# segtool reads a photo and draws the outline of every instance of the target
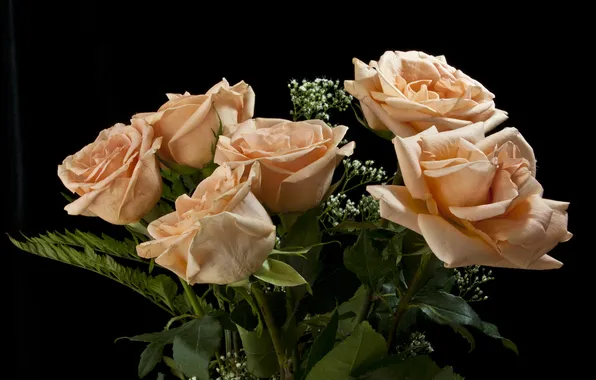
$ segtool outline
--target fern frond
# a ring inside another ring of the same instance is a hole
[[[153,277],[136,268],[131,268],[118,263],[110,256],[97,254],[92,247],[98,245],[96,240],[86,240],[80,235],[69,233],[63,234],[49,233],[36,238],[25,237],[25,241],[19,241],[9,236],[12,243],[21,250],[43,257],[89,270],[118,282],[134,290],[173,316],[180,307],[180,302],[175,299],[178,292],[178,284],[170,277],[164,274]],[[112,253],[116,252],[121,253],[114,244],[111,250]],[[75,249],[71,245],[84,247],[82,251]],[[106,245],[101,247],[106,250]]]
[[[148,264],[148,261],[142,259],[136,253],[136,246],[139,243],[128,238],[122,241],[117,240],[103,233],[101,237],[89,232],[83,232],[77,229],[73,232],[66,230],[62,233],[56,231],[52,232],[46,232],[46,234],[40,234],[38,237],[26,238],[29,242],[38,243],[59,244],[82,248],[89,246],[91,248],[96,251],[118,257]]]

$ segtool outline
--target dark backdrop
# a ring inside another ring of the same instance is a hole
[[[285,12],[272,17],[270,7],[262,12],[211,2],[191,7],[167,2],[156,8],[145,5],[128,8],[89,1],[65,5],[13,0],[5,2],[3,23],[2,129],[6,232],[32,234],[64,227],[101,230],[107,227],[100,221],[82,217],[68,217],[63,210],[62,186],[55,172],[62,159],[94,139],[100,130],[118,122],[126,122],[134,112],[154,110],[165,101],[165,92],[202,93],[224,76],[232,83],[245,79],[256,91],[256,115],[268,117],[287,117],[290,105],[286,84],[289,79],[324,75],[342,80],[353,78],[352,56],[365,61],[378,58],[386,50],[422,50],[434,55],[445,54],[448,61],[482,83],[496,95],[497,106],[510,112],[509,126],[517,126],[537,152],[538,178],[546,190],[545,197],[571,202],[569,229],[577,236],[551,253],[566,264],[561,270],[544,272],[496,270],[496,281],[487,288],[490,300],[475,306],[483,319],[498,324],[502,334],[519,344],[519,359],[502,348],[497,341],[479,339],[477,349],[469,355],[464,344],[447,329],[433,336],[438,360],[454,362],[459,372],[471,379],[500,378],[541,378],[559,375],[574,379],[586,365],[582,359],[591,329],[581,316],[591,308],[588,294],[587,257],[594,252],[586,244],[591,174],[587,161],[581,155],[589,152],[590,121],[577,116],[576,100],[583,76],[589,69],[570,47],[574,34],[556,26],[569,19],[558,10],[526,17],[511,10],[492,20],[485,11],[473,17],[455,11],[445,12],[424,6],[412,13],[385,4],[351,9],[346,5],[333,14],[324,14],[299,2],[287,8],[307,10],[308,16]],[[3,346],[15,356],[1,370],[11,378],[112,379],[134,379],[141,345],[125,341],[114,343],[114,338],[161,329],[169,317],[132,291],[94,274],[14,250],[3,237],[3,278],[10,286],[2,288],[2,314],[12,318],[4,326],[11,338]],[[347,117],[353,137],[358,138],[357,156],[383,159],[392,170],[393,152]]]

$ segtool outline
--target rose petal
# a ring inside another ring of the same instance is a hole
[[[507,112],[497,109],[495,109],[491,116],[483,122],[484,124],[484,132],[487,133],[495,128],[499,125],[501,124],[508,119],[508,115]]]
[[[440,210],[449,214],[449,207],[458,206],[474,206],[485,204],[489,199],[489,192],[496,169],[495,165],[488,161],[476,161],[468,163],[440,169],[428,170],[423,171],[425,178],[433,198],[437,203]]]
[[[264,161],[261,168],[262,178],[261,182],[263,187],[264,192],[259,197],[270,210],[274,212],[294,212],[307,210],[319,204],[330,186],[335,168],[344,157],[352,154],[355,144],[352,142],[339,149],[335,148],[328,150],[324,156],[309,165],[280,181],[279,178],[272,178],[275,174],[271,167]]]
[[[181,235],[161,241],[157,240],[155,242],[154,248],[150,245],[150,249],[154,249],[158,252],[163,249],[162,253],[155,259],[155,263],[173,272],[184,280],[188,282],[187,271],[188,267],[189,249],[197,233],[197,230],[191,230]],[[156,252],[152,252],[149,254],[153,254]]]
[[[516,186],[511,179],[511,176],[509,172],[505,170],[498,170],[495,175],[491,188],[492,194],[492,202],[499,202],[507,200],[511,200],[518,196],[519,194]]]
[[[422,175],[422,171],[419,163],[419,159],[422,152],[419,143],[421,137],[439,133],[435,128],[429,128],[418,135],[410,137],[404,138],[397,136],[392,140],[398,160],[401,173],[405,184],[414,199],[426,200],[430,197],[430,193]]]
[[[367,186],[367,191],[376,199],[380,201],[380,214],[382,218],[386,219],[410,229],[418,233],[421,233],[418,223],[418,214],[425,213],[430,213],[424,201],[413,199],[408,190],[405,186],[396,186],[390,185],[386,186],[376,185],[374,186]]]
[[[361,85],[358,81],[354,81],[352,89],[350,82],[345,84],[347,91],[360,101],[365,117],[369,124],[369,127],[376,130],[389,130],[395,134],[396,136],[407,137],[415,135],[417,131],[409,125],[392,119],[383,108],[381,104],[377,103],[370,95],[366,89],[361,87]]]
[[[512,203],[512,199],[488,204],[474,206],[462,207],[453,206],[449,207],[450,212],[458,218],[470,221],[478,221],[502,215],[507,211],[507,207]]]
[[[172,157],[177,163],[197,168],[201,168],[212,159],[211,147],[215,142],[214,136],[218,133],[220,122],[218,115],[213,108],[210,101],[207,101],[196,109],[194,113],[183,120],[176,118],[175,124],[171,124],[170,118],[166,118],[169,125],[176,128],[175,134],[167,144]]]
[[[189,250],[189,262],[186,275],[190,284],[200,283],[227,284],[239,281],[248,277],[259,269],[275,245],[275,227],[271,222],[267,223],[257,218],[243,216],[228,212],[224,212],[220,214],[203,218],[201,222],[201,230],[193,240]]]
[[[488,154],[494,150],[495,146],[500,146],[509,141],[514,143],[519,149],[522,157],[528,160],[530,167],[530,171],[534,177],[536,174],[536,159],[533,150],[516,128],[506,128],[485,138],[484,140],[476,142],[477,147],[482,150],[487,154]]]
[[[474,265],[491,265],[501,260],[501,258],[496,251],[487,244],[480,237],[468,235],[451,224],[441,217],[427,214],[418,214],[418,222],[421,232],[432,251],[440,260],[444,262],[446,267],[450,268]]]
[[[482,123],[476,123],[465,127],[450,131],[439,133],[422,135],[420,142],[421,149],[434,155],[436,159],[453,158],[454,154],[454,150],[458,148],[460,139],[462,138],[474,144],[483,139],[484,139],[484,128]]]
[[[550,223],[553,211],[543,199],[537,193],[528,197],[523,201],[517,204],[504,215],[502,217],[481,221],[474,226],[487,234],[497,241],[507,241],[512,244],[519,245],[529,245],[546,238],[546,231]],[[506,258],[520,267],[530,258]]]

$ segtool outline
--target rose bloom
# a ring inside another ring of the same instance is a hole
[[[485,133],[507,119],[506,113],[495,109],[494,96],[481,84],[448,64],[443,56],[433,56],[417,51],[386,51],[378,61],[371,61],[368,65],[355,58],[353,62],[355,66],[355,80],[345,81],[345,90],[360,101],[364,115],[370,128],[381,131],[388,130],[399,137],[408,137],[434,126],[441,132],[460,128],[476,122],[485,121]]]
[[[163,136],[164,141],[159,153],[161,159],[196,168],[201,168],[212,160],[212,148],[216,143],[216,137],[221,125],[225,134],[231,133],[235,125],[252,117],[254,109],[254,92],[248,84],[240,82],[232,86],[224,79],[203,95],[177,94],[167,94],[169,101],[162,105],[157,112],[136,114],[134,118],[143,118],[153,126],[157,136]]]
[[[572,234],[567,231],[567,203],[542,198],[543,188],[535,178],[536,164],[533,150],[515,128],[507,128],[484,139],[482,122],[458,130],[440,133],[433,127],[420,135],[406,138],[396,137],[393,141],[406,186],[368,186],[367,190],[381,202],[381,216],[422,234],[432,251],[449,267],[475,265],[531,269],[545,269],[558,268],[563,264],[546,254],[559,243],[569,240]]]
[[[162,182],[156,155],[161,143],[161,137],[155,138],[152,127],[142,120],[132,120],[132,125],[117,124],[101,132],[94,142],[86,146],[76,154],[68,156],[58,168],[58,176],[68,189],[81,196],[64,208],[71,215],[98,216],[110,223],[120,225],[136,222],[151,210],[161,197],[162,189]]]
[[[172,271],[191,284],[198,283],[227,284],[243,280],[258,270],[271,252],[275,243],[275,227],[264,208],[250,191],[252,183],[258,181],[258,164],[249,172],[242,166],[232,169],[225,164],[215,170],[212,175],[201,182],[191,197],[182,194],[175,202],[176,211],[166,215],[149,224],[148,231],[155,240],[149,241],[137,246],[138,255],[145,258],[155,258],[156,263]]]
[[[260,162],[261,182],[254,190],[258,199],[272,212],[302,212],[314,207],[320,203],[330,186],[335,168],[344,157],[353,154],[354,141],[340,148],[337,147],[349,128],[344,126],[330,127],[321,120],[314,120],[295,122],[278,119],[258,119],[250,119],[239,125],[233,135],[219,138],[214,160],[218,165],[225,162],[234,167],[241,165],[250,165],[256,162]]]

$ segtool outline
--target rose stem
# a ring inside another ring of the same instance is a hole
[[[287,369],[287,360],[278,327],[275,323],[272,312],[265,296],[259,283],[253,283],[251,286],[251,290],[257,303],[258,303],[274,346],[276,353],[280,370],[280,380],[291,380],[291,375]],[[285,376],[289,374],[289,377]]]
[[[409,306],[409,304],[414,295],[417,284],[423,276],[429,266],[428,263],[431,261],[427,255],[432,255],[432,251],[422,256],[421,257],[420,265],[410,283],[406,292],[400,300],[393,318],[387,342],[387,351],[390,351],[400,322]]]
[[[194,311],[195,315],[200,316],[198,317],[203,317],[205,313],[202,307],[199,302],[199,300],[196,294],[193,289],[184,279],[180,278],[180,281],[185,291],[187,297]]]

